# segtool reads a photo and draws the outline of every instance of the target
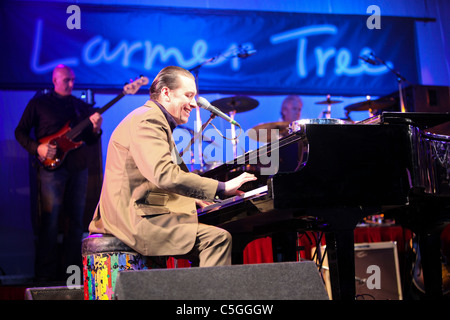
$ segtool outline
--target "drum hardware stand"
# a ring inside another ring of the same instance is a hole
[[[329,94],[328,93],[327,98],[325,101],[316,102],[315,104],[317,104],[321,105],[326,104],[327,106],[327,107],[326,111],[322,111],[322,118],[324,114],[326,119],[331,119],[331,105],[334,104],[343,102],[340,100],[331,100],[331,95]]]
[[[327,111],[325,113],[325,117],[326,119],[330,119],[331,117],[331,105],[329,102],[327,105]],[[327,100],[331,99],[330,98],[330,95],[327,95]]]

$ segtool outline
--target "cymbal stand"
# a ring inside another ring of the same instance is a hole
[[[331,117],[331,96],[329,93],[327,96],[327,100],[325,101],[329,102],[327,104],[327,109],[328,110],[324,111],[325,117],[326,119],[330,119]]]
[[[325,117],[326,119],[330,119],[331,117],[331,104],[328,104],[327,107],[327,111],[325,113]]]
[[[237,157],[237,142],[235,125],[232,122],[231,124],[231,134],[233,149],[233,154],[235,160]],[[234,120],[234,115],[235,117],[236,111],[234,110],[229,113],[231,119]]]

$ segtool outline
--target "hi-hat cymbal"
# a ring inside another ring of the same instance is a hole
[[[327,100],[323,101],[316,102],[315,104],[324,105],[324,104],[327,105],[340,103],[343,101],[339,100],[331,100],[328,96]]]
[[[288,128],[290,124],[289,122],[285,122],[279,121],[281,122],[277,122],[263,123],[258,125],[252,128],[253,130],[248,130],[248,135],[251,139],[262,142],[272,142],[272,137],[271,130],[279,129],[278,135],[274,139],[278,139],[288,134]],[[266,129],[265,131],[260,129]]]
[[[251,110],[257,107],[260,103],[256,100],[245,96],[236,96],[234,97],[224,98],[213,101],[211,104],[216,107],[220,109],[222,112],[227,113],[234,111],[237,113],[239,113]]]
[[[374,110],[378,110],[387,108],[392,106],[398,101],[393,97],[384,97],[386,98],[382,98],[375,100],[369,100],[357,103],[355,103],[345,107],[344,109],[348,111],[359,111]]]

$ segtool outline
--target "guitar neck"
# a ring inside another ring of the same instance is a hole
[[[122,92],[118,95],[104,106],[96,112],[102,114],[106,111],[117,102],[122,98],[125,96],[125,92]]]
[[[89,117],[82,121],[69,131],[66,136],[71,140],[73,140],[81,134],[91,123]],[[95,112],[102,114],[106,111],[116,103],[122,98],[125,96],[125,92],[123,91],[113,99],[104,106]]]

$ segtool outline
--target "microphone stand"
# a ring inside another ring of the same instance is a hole
[[[202,122],[200,114],[200,109],[197,105],[196,110],[196,123],[197,125],[195,129],[195,133],[189,145],[185,150],[191,146],[195,139],[201,137],[201,134],[206,126],[202,126]],[[209,59],[208,59],[192,68],[187,70],[194,74],[197,93],[198,97],[199,88],[198,81],[199,75],[199,71],[202,66],[212,62],[221,55],[218,55]],[[202,139],[200,139],[198,146],[198,153],[200,161],[200,169],[202,172],[204,164],[202,150]],[[207,123],[208,125],[214,117],[210,117]],[[182,155],[184,152],[180,154]],[[195,154],[194,157],[195,159]]]
[[[199,137],[206,127],[216,116],[215,114],[211,112],[209,119],[203,124],[200,131],[195,133],[188,145],[187,145],[185,149],[181,150],[180,155],[182,157],[185,151],[189,149],[196,139]],[[203,160],[202,158],[202,162],[203,164]]]
[[[384,61],[372,53],[370,55],[372,56],[379,62],[388,68],[388,70],[392,72],[397,78],[399,94],[401,112],[406,112],[403,96],[402,82],[405,82],[410,83],[407,79],[402,76],[399,72],[393,69]]]
[[[200,109],[197,105],[196,110],[197,129],[196,128],[194,137],[190,140],[189,149],[196,138],[198,138],[205,128],[212,120],[216,116],[211,113],[210,117],[206,123],[200,127],[201,122],[202,123],[200,115]],[[199,88],[198,81],[200,68],[205,65],[214,61],[219,57],[225,55],[222,53],[215,56],[209,59],[208,59],[192,68],[187,70],[194,74],[196,87],[197,91],[197,95],[198,97]],[[198,152],[201,162],[200,167],[202,172],[204,164],[203,158],[202,151],[202,144],[200,139],[199,144],[199,148]],[[245,57],[240,57],[238,53],[231,56],[232,57],[247,58]],[[234,132],[234,126],[232,123],[232,128]],[[181,157],[184,152],[180,153]],[[239,49],[242,50],[241,45]],[[226,57],[226,59],[230,58],[230,57]],[[233,148],[236,149],[236,147]],[[233,152],[236,153],[236,151]]]

